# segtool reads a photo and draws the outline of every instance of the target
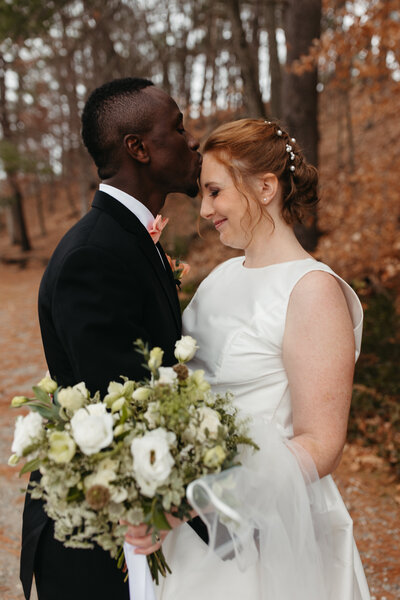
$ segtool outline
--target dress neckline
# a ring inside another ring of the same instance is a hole
[[[312,257],[301,259],[297,259],[275,263],[261,267],[246,267],[244,264],[244,257],[240,255],[239,259],[241,260],[240,265],[243,271],[255,271],[266,270],[274,267],[278,267],[284,265],[309,261],[318,262]]]

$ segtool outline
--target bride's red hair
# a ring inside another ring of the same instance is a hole
[[[305,215],[318,201],[318,173],[315,167],[307,163],[298,144],[275,122],[270,122],[259,119],[242,119],[221,125],[210,134],[203,147],[203,153],[213,152],[218,160],[229,172],[237,188],[248,199],[245,191],[253,191],[253,185],[255,177],[267,173],[274,173],[281,184],[282,194],[282,215],[287,223],[301,222]],[[261,216],[262,206],[258,202]],[[288,152],[288,145],[293,149]]]

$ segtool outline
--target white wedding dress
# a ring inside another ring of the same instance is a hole
[[[190,367],[203,370],[214,391],[224,393],[228,390],[234,394],[234,403],[244,415],[251,417],[250,433],[260,445],[260,452],[243,454],[241,466],[230,470],[235,474],[227,481],[206,481],[205,487],[223,495],[227,485],[233,492],[235,511],[241,515],[244,523],[232,544],[225,546],[214,539],[217,514],[204,516],[211,524],[212,545],[217,546],[217,553],[210,549],[186,523],[167,535],[163,549],[173,573],[162,580],[156,590],[157,600],[368,600],[370,596],[363,569],[353,537],[352,522],[331,475],[319,480],[298,447],[288,448],[288,441],[293,435],[291,402],[286,373],[282,361],[282,345],[288,301],[294,286],[308,271],[321,270],[334,275],[340,283],[346,298],[353,322],[357,359],[360,349],[363,316],[360,302],[352,289],[327,266],[311,258],[251,269],[243,267],[243,256],[222,263],[202,283],[184,314],[184,334],[193,336],[200,347]],[[232,548],[237,557],[232,560]]]

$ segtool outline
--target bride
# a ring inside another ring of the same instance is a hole
[[[213,222],[224,245],[243,250],[245,255],[222,263],[203,281],[183,316],[184,334],[193,336],[200,346],[191,367],[203,369],[215,392],[232,391],[235,404],[250,423],[250,433],[261,448],[257,453],[241,456],[242,466],[232,469],[232,474],[208,478],[189,488],[189,498],[209,528],[210,540],[208,545],[186,524],[171,518],[172,532],[163,532],[160,542],[173,573],[161,581],[156,593],[159,600],[368,600],[370,595],[352,532],[352,521],[330,474],[338,466],[345,441],[355,359],[360,351],[363,312],[356,294],[331,268],[311,257],[298,243],[291,226],[317,204],[317,169],[306,163],[299,146],[277,123],[246,118],[217,128],[205,143],[201,182],[202,197],[201,216]],[[150,538],[131,526],[126,538],[145,554],[154,551]],[[228,524],[231,507],[240,518],[240,526]],[[223,494],[227,484],[234,502],[227,506]],[[201,514],[204,497],[209,505],[206,514]]]

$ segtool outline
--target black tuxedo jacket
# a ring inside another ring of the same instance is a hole
[[[90,211],[65,235],[54,252],[42,279],[39,294],[39,317],[43,344],[50,375],[62,386],[71,386],[83,380],[92,393],[98,390],[104,394],[110,381],[124,375],[132,379],[141,379],[147,374],[142,366],[142,356],[136,352],[133,342],[139,337],[151,347],[158,346],[164,350],[164,365],[174,364],[174,346],[181,333],[180,309],[173,275],[160,244],[159,253],[143,225],[126,207],[105,193],[97,191]],[[94,597],[98,600],[113,598],[128,598],[127,584],[123,584],[123,578],[108,554],[97,547],[93,550],[73,550],[65,548],[53,539],[52,524],[44,512],[41,501],[33,500],[27,493],[24,511],[21,562],[21,577],[26,598],[29,598],[34,570],[40,600],[86,599]],[[32,475],[33,479],[39,476],[37,472]],[[96,571],[92,578],[90,570]]]

